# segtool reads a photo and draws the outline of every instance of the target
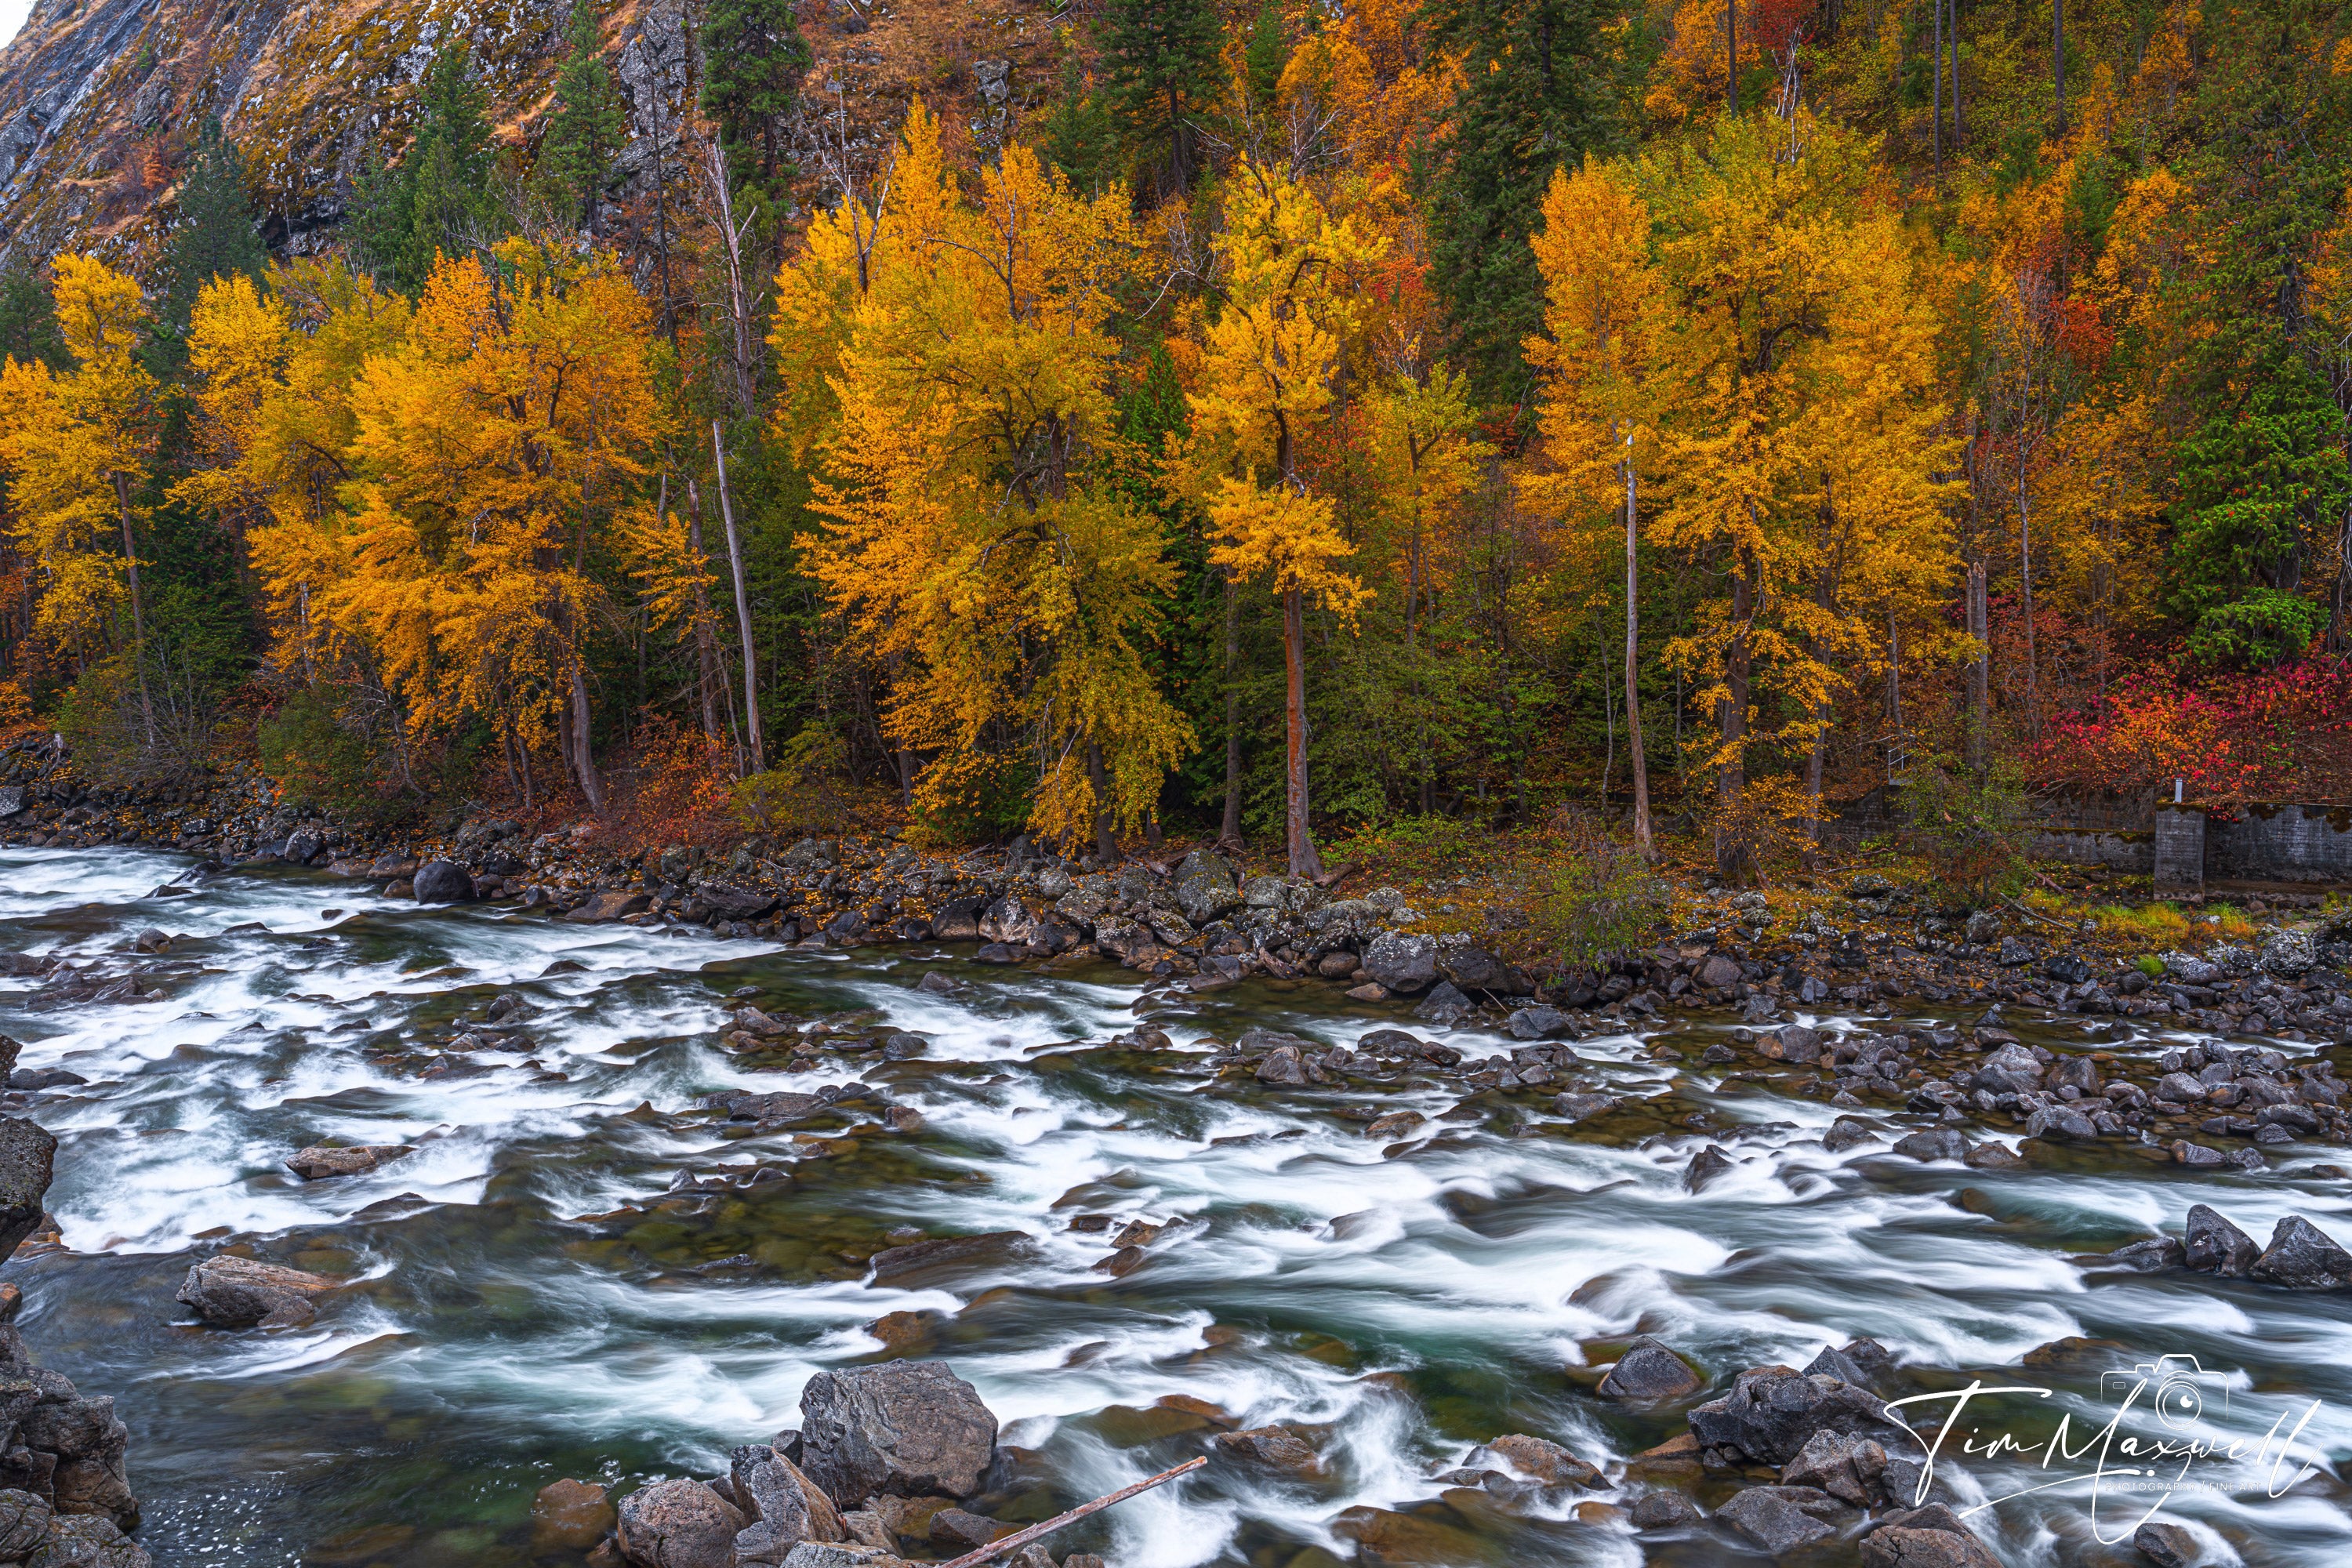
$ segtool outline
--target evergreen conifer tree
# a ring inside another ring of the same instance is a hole
[[[1623,61],[1606,26],[1611,17],[1590,0],[1433,0],[1427,10],[1434,47],[1463,52],[1463,88],[1444,125],[1427,201],[1430,241],[1436,282],[1463,332],[1471,363],[1488,395],[1509,397],[1524,377],[1519,345],[1541,323],[1543,288],[1529,242],[1553,169],[1580,166],[1588,153],[1610,151],[1618,135],[1619,71]]]
[[[491,185],[493,146],[486,115],[488,93],[469,77],[467,49],[461,39],[436,53],[423,84],[423,110],[415,137],[400,163],[388,167],[373,160],[359,179],[352,218],[355,241],[366,258],[396,288],[413,296],[420,290],[438,252],[465,252],[500,227],[498,204]]]
[[[541,145],[541,172],[554,195],[583,223],[592,222],[614,163],[627,136],[625,107],[609,62],[604,57],[595,0],[573,0],[570,35],[570,52],[557,77],[554,108]]]
[[[1162,195],[1174,195],[1189,188],[1194,171],[1194,132],[1190,120],[1194,110],[1215,100],[1223,75],[1218,59],[1223,33],[1216,8],[1203,0],[1108,0],[1098,40],[1110,102],[1133,149],[1162,175]]]
[[[1277,97],[1281,77],[1289,58],[1289,47],[1281,9],[1276,0],[1266,0],[1253,26],[1244,51],[1244,64],[1253,112],[1261,115],[1270,111]]]
[[[185,362],[185,338],[198,292],[215,278],[240,275],[259,280],[269,258],[257,229],[241,153],[215,119],[206,121],[180,191],[181,225],[173,231],[165,272],[166,282],[151,367],[161,377],[175,374]]]
[[[701,94],[702,108],[717,123],[736,181],[770,210],[782,210],[794,169],[787,155],[784,127],[813,56],[798,29],[791,0],[711,0],[699,33],[707,68]]]
[[[38,363],[59,374],[70,368],[72,362],[58,321],[53,300],[47,286],[30,267],[19,259],[0,271],[0,355],[25,364]]]
[[[1048,162],[1066,178],[1074,189],[1093,194],[1104,188],[1116,176],[1116,128],[1099,93],[1089,85],[1074,55],[1065,58],[1055,101],[1043,120],[1042,149]]]

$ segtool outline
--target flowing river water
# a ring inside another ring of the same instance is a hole
[[[2312,1171],[2330,1152],[2282,1148],[2265,1173],[2189,1172],[2110,1150],[1999,1172],[1891,1159],[1883,1141],[1830,1154],[1831,1107],[1704,1075],[1681,1083],[1708,1125],[1565,1122],[1431,1079],[1271,1091],[1204,1070],[1197,1041],[1265,1025],[1337,1045],[1397,1018],[1318,985],[1175,993],[1113,966],[992,970],[943,948],[803,951],[626,925],[577,927],[508,908],[422,908],[294,868],[212,877],[185,896],[153,897],[184,858],[121,849],[0,852],[0,947],[140,976],[154,999],[42,1006],[35,981],[0,982],[0,1030],[25,1042],[21,1068],[66,1067],[89,1081],[38,1095],[28,1111],[61,1140],[50,1201],[66,1248],[14,1263],[36,1358],[117,1401],[159,1565],[578,1565],[577,1553],[533,1557],[528,1507],[548,1481],[722,1473],[728,1448],[790,1426],[810,1373],[890,1353],[866,1326],[900,1312],[899,1352],[942,1357],[980,1389],[1038,1489],[1004,1511],[1026,1521],[1199,1453],[1204,1434],[1160,1397],[1203,1398],[1247,1425],[1298,1424],[1322,1442],[1325,1473],[1284,1479],[1215,1466],[1056,1540],[1128,1568],[1313,1567],[1351,1558],[1344,1510],[1421,1510],[1431,1562],[1612,1564],[1755,1563],[1716,1524],[1656,1536],[1560,1499],[1507,1513],[1436,1477],[1501,1432],[1545,1435],[1608,1468],[1684,1429],[1680,1417],[1596,1399],[1590,1367],[1636,1331],[1655,1334],[1716,1379],[1868,1335],[1928,1381],[2050,1385],[1972,1407],[1960,1426],[2043,1438],[2064,1411],[2079,1441],[2115,1414],[2098,1367],[2195,1356],[2162,1422],[2140,1401],[2130,1429],[2244,1442],[2240,1461],[2192,1460],[2165,1503],[2220,1563],[2352,1563],[2352,1524],[2336,1464],[2352,1451],[2352,1293],[2300,1293],[2192,1275],[2104,1272],[2077,1260],[2214,1205],[2260,1239],[2290,1211],[2352,1240],[2352,1184]],[[2013,1567],[2136,1561],[2113,1541],[2154,1500],[2110,1471],[2095,1514],[2084,1459],[2043,1466],[2040,1452],[1938,1467],[1961,1505],[2074,1478],[1970,1521]],[[173,1295],[193,1261],[236,1243],[264,1258],[354,1279],[300,1330],[230,1331],[199,1326]],[[741,991],[803,1019],[856,1012],[928,1040],[918,1060],[821,1058],[813,1072],[730,1053],[719,1037]],[[798,1089],[863,1079],[921,1124],[750,1134],[701,1109],[713,1091]],[[934,1279],[875,1286],[863,1259],[897,1240],[1003,1231],[1036,1240]],[[1664,1089],[1654,1037],[1578,1041],[1587,1079],[1624,1096]],[[280,1162],[318,1141],[415,1146],[373,1173],[304,1184]],[[1078,1213],[1175,1222],[1123,1278],[1101,1271],[1108,1237],[1068,1228]],[[457,1053],[436,1048],[507,991],[529,1001],[522,1038]],[[1694,1194],[1683,1168],[1711,1140],[1742,1163]],[[2116,1343],[2036,1371],[2020,1357],[2068,1335]],[[1430,1118],[1402,1142],[1365,1135],[1365,1107]],[[1685,1021],[1659,1030],[1696,1064],[1715,1026]],[[2280,1419],[2301,1431],[2284,1467],[2254,1448]],[[1173,1052],[1111,1044],[1144,1020],[1167,1032]],[[1459,1030],[1443,1037],[1475,1057],[1514,1042]],[[2108,1035],[2108,1049],[2157,1049],[2183,1037]],[[150,926],[178,939],[157,957],[131,951]],[[965,982],[953,995],[917,988],[930,970]]]

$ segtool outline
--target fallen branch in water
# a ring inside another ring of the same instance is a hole
[[[1052,1519],[1028,1528],[942,1564],[940,1568],[973,1568],[1039,1539],[1079,1519],[1197,1469],[1208,1462],[1203,1455],[1181,1465],[1083,1504]]]

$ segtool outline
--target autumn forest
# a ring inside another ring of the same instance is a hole
[[[64,734],[87,772],[166,780],[237,754],[338,813],[421,820],[464,802],[578,816],[748,813],[782,828],[881,809],[940,844],[1026,833],[1106,858],[1169,832],[1249,843],[1297,875],[1324,869],[1318,840],[1418,817],[1520,823],[1593,810],[1630,840],[1709,833],[1719,870],[1890,780],[2105,793],[2171,783],[2218,799],[2344,799],[2352,772],[2352,8],[2321,0],[1368,0],[1221,9],[1205,0],[1106,0],[1063,14],[1055,79],[977,113],[916,93],[866,136],[818,80],[785,0],[709,0],[689,102],[637,157],[595,12],[576,5],[553,95],[524,140],[498,135],[463,38],[446,38],[324,240],[271,255],[249,148],[205,127],[152,232],[11,263],[0,290],[0,724]]]

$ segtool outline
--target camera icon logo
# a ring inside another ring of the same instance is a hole
[[[2119,1394],[2126,1405],[2145,1394],[2158,1421],[2168,1429],[2189,1430],[2206,1420],[2225,1418],[2229,1411],[2229,1392],[2223,1374],[2206,1371],[2192,1353],[2170,1352],[2128,1369],[2113,1369],[2101,1374],[2101,1393],[2105,1397]]]

